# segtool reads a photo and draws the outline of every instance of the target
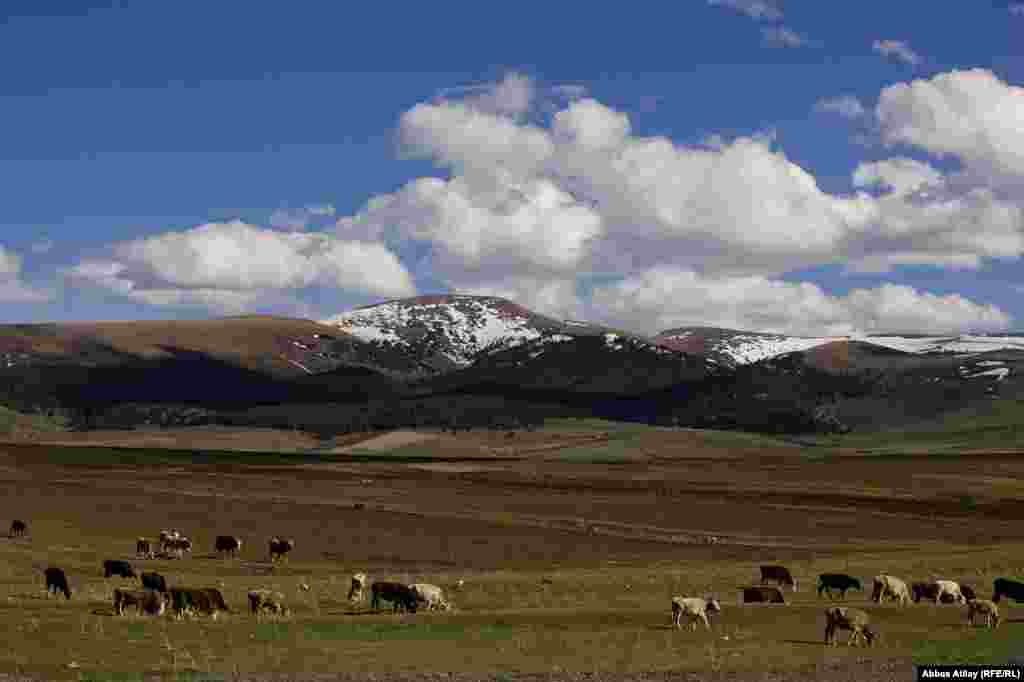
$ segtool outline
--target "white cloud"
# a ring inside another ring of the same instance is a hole
[[[883,141],[887,144],[905,144],[915,146],[937,156],[953,156],[959,159],[975,182],[996,186],[1009,185],[1019,189],[1024,188],[1024,128],[1020,123],[1024,118],[1024,88],[1009,85],[984,68],[942,73],[930,79],[892,85],[881,92],[876,112]]]
[[[111,292],[154,305],[209,305],[224,309],[235,309],[257,302],[266,294],[318,285],[386,297],[414,295],[415,291],[410,275],[394,254],[379,242],[338,239],[326,234],[286,233],[257,227],[236,221],[228,223],[210,223],[179,232],[167,232],[147,238],[115,244],[111,258],[83,260],[66,272],[73,280],[98,286]]]
[[[850,95],[842,95],[834,97],[820,99],[815,105],[815,109],[820,112],[834,113],[848,119],[854,120],[859,119],[865,116],[867,112],[863,105],[858,98]]]
[[[875,40],[872,46],[873,50],[886,57],[890,57],[915,66],[923,63],[923,58],[910,47],[905,41],[895,40]]]
[[[1013,257],[1021,253],[1019,208],[982,188],[957,188],[930,165],[901,157],[863,164],[853,174],[856,188],[880,190],[880,197],[861,191],[849,197],[823,193],[814,177],[775,148],[771,136],[738,137],[729,141],[714,135],[695,147],[679,145],[664,137],[634,136],[628,116],[587,97],[571,102],[553,115],[548,129],[454,101],[419,104],[402,117],[401,137],[409,146],[409,154],[428,158],[452,173],[451,179],[419,178],[392,194],[373,197],[358,214],[339,219],[335,233],[342,239],[384,240],[392,244],[419,244],[420,265],[436,279],[461,286],[483,280],[566,277],[572,273],[619,272],[624,276],[662,265],[693,269],[708,276],[776,276],[792,269],[845,261],[850,268],[888,269],[900,263],[979,268],[984,257]]]
[[[585,305],[576,292],[576,280],[571,278],[555,279],[542,279],[526,277],[519,277],[496,281],[485,281],[467,284],[454,288],[457,293],[503,297],[526,307],[533,311],[560,319],[578,319],[585,316]]]
[[[725,278],[705,278],[690,270],[661,267],[595,290],[593,297],[593,308],[603,311],[608,322],[652,333],[672,327],[699,324],[782,333],[843,335],[871,332],[915,332],[946,333],[964,330],[1002,330],[1010,324],[1008,315],[996,307],[977,304],[957,295],[939,296],[904,286],[887,284],[877,288],[853,290],[844,296],[830,296],[813,284],[787,282],[759,277]]]
[[[774,26],[772,27],[765,27],[761,29],[764,44],[771,47],[787,47],[794,48],[808,46],[815,46],[818,44],[811,41],[806,37],[797,33],[788,27],[782,26]]]
[[[9,303],[29,303],[44,302],[50,300],[50,295],[30,287],[23,283],[20,278],[21,272],[21,256],[0,244],[0,302]]]
[[[708,5],[726,7],[738,11],[756,20],[777,20],[782,17],[782,13],[775,2],[771,2],[767,0],[708,0]]]
[[[290,209],[286,208],[276,209],[271,215],[269,221],[270,226],[284,231],[304,231],[317,219],[328,218],[335,216],[335,209],[333,205],[327,204],[311,205],[298,209]]]
[[[853,176],[853,184],[858,187],[880,187],[901,196],[915,191],[924,186],[941,184],[944,178],[942,174],[929,164],[904,157],[897,157],[875,162],[863,162],[858,165]]]

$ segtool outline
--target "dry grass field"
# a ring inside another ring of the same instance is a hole
[[[884,640],[873,649],[823,646],[825,600],[818,600],[813,585],[820,571],[845,571],[867,582],[883,571],[911,581],[937,576],[966,582],[987,598],[996,576],[1024,578],[1024,455],[1012,453],[928,456],[802,448],[755,436],[564,422],[534,433],[448,435],[350,455],[307,449],[304,456],[274,457],[242,453],[0,444],[0,525],[20,517],[30,524],[25,539],[0,538],[0,672],[42,675],[49,679],[138,679],[150,675],[363,671],[391,672],[446,671],[509,673],[564,671],[778,671],[794,677],[838,666],[856,672],[862,661],[1004,661],[1024,648],[1024,604],[1001,603],[1006,623],[995,632],[966,627],[966,609],[955,605],[870,605],[866,594],[850,593],[846,602],[869,611]],[[233,612],[217,619],[113,616],[111,590],[138,582],[101,576],[103,559],[126,558],[138,569],[160,571],[172,585],[220,588]],[[359,570],[379,579],[436,583],[447,590],[455,611],[396,615],[345,601],[350,576]],[[786,606],[738,605],[736,586],[754,582],[760,562],[789,565],[801,587]],[[670,628],[670,597],[715,594],[724,605],[711,630],[679,631]],[[196,543],[193,556],[180,560],[135,560],[135,538],[177,527]],[[247,612],[246,592],[261,587],[282,591],[294,613],[287,619],[259,622]],[[74,591],[71,601],[45,596],[40,568],[63,567]],[[271,535],[294,538],[297,547],[283,565],[269,563],[266,542]],[[214,557],[213,540],[219,534],[236,534],[245,541],[238,560]]]

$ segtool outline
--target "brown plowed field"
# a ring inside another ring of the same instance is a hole
[[[911,657],[999,658],[1024,638],[1024,605],[1002,603],[1006,625],[995,632],[965,628],[965,608],[950,605],[869,605],[863,593],[851,593],[848,602],[868,611],[883,634],[882,644],[870,650],[822,646],[824,601],[813,592],[818,572],[844,571],[866,582],[882,571],[913,581],[935,576],[965,581],[986,597],[995,576],[1024,576],[1024,457],[1012,454],[962,457],[811,457],[801,448],[762,449],[685,446],[676,434],[641,439],[629,447],[638,457],[621,464],[551,460],[551,449],[537,449],[545,434],[531,434],[518,460],[406,464],[398,455],[380,461],[253,465],[246,462],[126,464],[117,451],[99,448],[88,464],[73,464],[56,448],[0,446],[0,524],[20,517],[30,524],[26,539],[0,539],[0,670],[76,680],[81,673],[344,671],[420,672],[703,671],[771,679],[760,671],[784,671],[788,679],[851,679],[867,657],[884,680],[885,660],[896,659],[907,671]],[[158,570],[174,585],[219,587],[234,612],[216,620],[114,617],[109,598],[114,587],[137,587],[137,581],[102,578],[102,560],[128,558],[138,570]],[[392,615],[345,601],[350,576],[360,570],[380,579],[436,583],[445,588],[456,611]],[[755,580],[759,563],[789,565],[801,586],[786,606],[738,605],[736,587]],[[711,631],[675,631],[668,625],[671,596],[715,594],[724,606]],[[180,560],[135,560],[135,538],[177,527],[195,542],[193,556]],[[246,610],[246,592],[260,586],[282,591],[295,614],[288,620],[258,623]],[[72,600],[45,598],[39,569],[49,564],[64,568],[74,591]],[[265,544],[272,534],[296,540],[288,562],[272,567]],[[221,533],[243,537],[240,560],[214,557],[212,540]],[[450,456],[440,439],[422,447],[436,447],[438,457]],[[582,437],[567,438],[578,451]]]

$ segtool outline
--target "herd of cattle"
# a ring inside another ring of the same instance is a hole
[[[216,619],[218,611],[231,612],[218,588],[168,587],[165,577],[155,572],[137,573],[128,561],[110,559],[103,562],[103,578],[117,577],[140,580],[142,590],[113,589],[113,608],[116,615],[124,615],[128,606],[134,606],[140,615],[162,616],[170,607],[178,619],[186,615],[207,614]],[[429,610],[451,608],[440,587],[424,583],[406,584],[384,581],[373,582],[367,591],[368,578],[365,573],[358,573],[352,577],[348,600],[355,602],[371,596],[371,608],[379,608],[381,600],[391,602],[395,612],[402,608],[414,614],[423,605]],[[167,559],[181,558],[193,549],[192,541],[175,530],[162,530],[159,535],[157,550],[148,538],[137,538],[136,555],[142,559],[162,558]],[[284,596],[279,592],[260,588],[248,592],[250,612],[258,617],[263,614],[290,615],[290,609],[284,605]],[[47,594],[63,594],[69,601],[73,595],[64,571],[56,566],[44,569]],[[295,548],[294,540],[272,537],[268,544],[271,563],[282,560]],[[242,545],[241,539],[233,536],[217,536],[214,546],[215,553],[237,557]],[[27,525],[23,520],[14,520],[8,535],[13,538],[25,536]],[[304,583],[302,589],[309,590]]]
[[[978,599],[972,587],[954,581],[937,579],[912,583],[909,588],[905,581],[890,575],[882,574],[874,577],[871,601],[879,603],[886,599],[896,601],[900,606],[926,599],[936,604],[943,603],[967,604],[967,621],[972,627],[979,616],[984,618],[986,627],[997,628],[1000,622],[998,603],[1004,595],[1019,603],[1024,601],[1024,583],[1000,577],[993,582],[992,599]],[[869,646],[879,638],[879,633],[871,627],[868,613],[858,609],[845,607],[826,608],[825,644],[835,644],[837,630],[850,630],[848,646],[861,639]],[[797,584],[787,567],[776,565],[760,566],[761,586],[739,586],[743,603],[787,603],[780,587],[768,587],[764,585],[773,582],[797,591]],[[717,599],[678,596],[672,599],[672,623],[679,629],[684,616],[688,621],[690,629],[695,629],[698,620],[710,628],[707,613],[721,613],[721,607]],[[822,573],[818,577],[817,592],[819,599],[824,593],[832,600],[836,591],[843,600],[847,591],[852,589],[863,592],[861,581],[854,577],[839,573]]]
[[[115,614],[124,615],[126,606],[135,606],[139,615],[163,615],[169,607],[178,619],[190,614],[208,614],[215,620],[219,611],[230,612],[221,592],[215,588],[168,587],[165,577],[155,572],[136,573],[128,561],[107,559],[103,564],[103,576],[139,579],[143,590],[113,590],[113,605]],[[889,599],[902,606],[925,599],[937,605],[941,603],[967,604],[967,621],[972,625],[983,616],[986,627],[995,628],[1000,624],[999,602],[1003,596],[1024,604],[1024,583],[1002,577],[994,580],[992,599],[978,599],[972,587],[954,581],[937,579],[909,584],[891,575],[882,574],[874,577],[870,600],[876,604]],[[365,572],[352,575],[349,602],[361,602],[369,595],[371,609],[379,609],[381,601],[391,602],[393,613],[401,609],[414,614],[419,608],[448,610],[452,607],[439,586],[423,583],[406,584],[388,581],[369,582]],[[861,639],[869,646],[880,637],[878,631],[872,628],[868,614],[861,610],[847,607],[826,608],[825,643],[835,644],[837,630],[849,630],[848,646]],[[797,584],[787,567],[776,565],[760,566],[761,584],[738,587],[743,603],[787,603],[781,587],[797,592]],[[671,601],[672,624],[680,629],[684,618],[692,631],[700,621],[710,630],[709,614],[721,614],[721,605],[716,598],[675,596]],[[163,530],[159,536],[159,552],[147,538],[138,538],[136,549],[140,558],[179,558],[192,551],[192,542],[175,530]],[[841,573],[823,573],[818,576],[817,595],[844,599],[848,590],[864,591],[860,579]],[[285,616],[290,614],[281,593],[265,589],[254,589],[248,593],[250,612],[258,617],[267,613]],[[48,595],[62,593],[69,600],[72,595],[63,569],[48,566],[44,572]],[[284,559],[295,547],[294,540],[275,537],[269,540],[268,546],[271,563]],[[215,553],[237,557],[242,545],[241,539],[231,536],[217,536],[214,546]],[[28,524],[16,519],[11,525],[10,537],[23,537]]]

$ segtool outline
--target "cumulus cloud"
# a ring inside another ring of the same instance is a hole
[[[791,334],[851,335],[874,332],[913,332],[946,333],[965,330],[992,331],[1005,329],[1009,323],[1008,315],[996,307],[977,304],[958,295],[939,296],[904,286],[888,284],[872,289],[853,290],[844,296],[831,296],[811,283],[794,283],[760,277],[706,278],[691,270],[659,267],[593,291],[593,306],[604,313],[608,322],[653,332],[673,327],[699,324]]]
[[[0,244],[0,302],[9,303],[33,303],[49,301],[50,297],[47,293],[40,291],[28,286],[21,281],[21,256]]]
[[[379,242],[355,240],[341,240],[324,233],[287,233],[258,227],[236,221],[227,223],[210,223],[182,231],[173,231],[113,245],[111,258],[82,260],[65,273],[76,282],[89,284],[129,298],[154,305],[206,305],[227,310],[245,308],[265,295],[313,286],[323,286],[386,297],[407,296],[416,293],[411,277],[395,255]]]
[[[969,69],[939,74],[930,79],[894,84],[881,91],[876,112],[883,141],[888,145],[903,144],[917,147],[937,156],[954,156],[963,163],[968,174],[978,183],[997,186],[1008,185],[1019,189],[1024,187],[1024,128],[1019,124],[1024,118],[1024,88],[1007,84],[987,69]]]
[[[625,276],[668,265],[694,271],[703,277],[776,276],[797,268],[842,261],[850,270],[886,271],[903,264],[977,269],[988,257],[1014,257],[1022,253],[1020,207],[980,187],[959,187],[927,163],[900,157],[861,164],[852,175],[856,193],[844,196],[823,192],[812,175],[778,151],[771,134],[725,139],[715,135],[694,146],[679,145],[667,138],[635,136],[628,115],[588,97],[574,100],[551,116],[549,128],[479,108],[474,101],[438,101],[415,106],[402,117],[400,133],[408,155],[430,159],[451,178],[416,178],[394,193],[373,197],[357,214],[338,219],[335,233],[339,239],[381,240],[392,245],[414,245],[423,272],[460,290],[472,286],[530,293],[536,285],[516,289],[493,282],[585,280],[594,273],[618,273]]]
[[[726,7],[737,11],[757,20],[777,20],[782,17],[782,13],[775,2],[771,2],[767,0],[708,0],[709,6],[715,6]]]
[[[326,286],[386,298],[413,294],[411,272],[454,291],[502,295],[556,316],[606,318],[652,330],[684,321],[816,333],[846,329],[887,330],[906,323],[923,332],[943,326],[1005,324],[1003,312],[958,298],[888,287],[835,298],[812,284],[792,284],[779,278],[793,269],[838,263],[850,270],[885,272],[902,265],[979,269],[987,258],[1012,258],[1024,253],[1024,218],[1019,198],[907,156],[864,162],[852,173],[853,192],[840,195],[823,191],[812,174],[788,158],[769,133],[728,138],[713,135],[696,145],[679,144],[666,137],[638,135],[626,114],[585,95],[562,99],[550,117],[536,116],[552,92],[515,73],[499,84],[463,88],[461,97],[439,98],[413,106],[400,117],[398,135],[403,156],[432,161],[439,176],[415,178],[393,192],[372,196],[356,214],[337,217],[305,207],[311,219],[332,216],[332,230],[266,229],[239,222],[209,224],[114,245],[108,257],[80,262],[68,275],[114,293],[145,302],[246,307],[260,302],[264,293],[284,295],[309,286]],[[955,154],[968,167],[1008,178],[1017,160],[1012,153],[1016,132],[961,103],[947,122],[943,100],[958,89],[938,78],[886,88],[875,112],[885,144],[909,144],[931,154]],[[974,95],[987,93],[1004,116],[1017,94],[1006,84],[986,88],[956,82]],[[957,137],[955,122],[987,133],[990,146],[979,150]],[[859,100],[839,97],[817,105],[844,115],[863,114]],[[911,317],[916,310],[933,321]]]
[[[307,229],[311,224],[319,220],[334,217],[336,212],[334,206],[329,204],[311,205],[297,209],[290,209],[286,208],[276,209],[271,215],[269,220],[270,226],[280,230],[293,231],[302,231]]]
[[[867,111],[859,99],[851,95],[841,95],[835,97],[819,99],[815,105],[815,110],[821,112],[834,113],[847,119],[854,120],[862,118],[866,115]]]
[[[536,312],[561,319],[579,319],[586,315],[584,302],[578,294],[576,280],[571,278],[553,279],[544,279],[525,277],[515,277],[503,280],[488,280],[456,287],[455,291],[459,293],[502,297],[516,302]]]
[[[896,59],[905,63],[916,66],[923,62],[923,57],[914,51],[905,41],[895,40],[875,40],[872,46],[873,50],[886,57]]]
[[[901,196],[914,192],[924,186],[940,184],[944,179],[942,173],[927,163],[904,157],[897,157],[874,162],[862,162],[856,168],[853,177],[853,184],[858,187],[876,187]]]

